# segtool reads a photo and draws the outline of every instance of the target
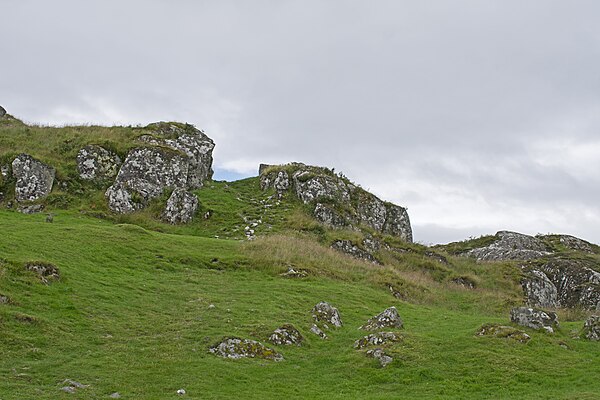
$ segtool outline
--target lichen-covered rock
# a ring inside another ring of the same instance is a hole
[[[170,148],[184,153],[188,158],[189,165],[186,182],[187,189],[196,189],[202,187],[205,181],[210,180],[213,174],[212,165],[213,160],[212,153],[215,145],[213,140],[206,136],[204,132],[195,128],[194,126],[187,124],[160,122],[146,126],[153,133],[150,135],[144,135],[139,139],[145,142]]]
[[[87,145],[78,152],[77,157],[77,164],[80,178],[87,180],[96,180],[100,181],[104,180],[111,179],[117,176],[121,164],[121,160],[118,155],[100,146],[94,145]]]
[[[530,336],[525,333],[525,332],[509,326],[505,326],[497,324],[484,324],[476,333],[477,336],[494,336],[494,337],[511,339],[521,343],[526,343],[530,340]]]
[[[0,118],[4,117],[6,115],[6,111],[1,105],[0,107]]]
[[[16,180],[15,189],[15,197],[17,201],[32,201],[40,199],[48,195],[51,191],[55,176],[55,169],[26,154],[21,154],[12,161],[12,173]]]
[[[310,329],[310,332],[318,336],[322,339],[327,339],[328,337],[317,325],[313,324]]]
[[[300,332],[291,324],[286,324],[276,329],[270,336],[268,340],[272,343],[278,345],[294,345],[301,346],[304,339]]]
[[[386,345],[391,343],[400,341],[401,337],[392,332],[379,332],[377,333],[369,334],[360,339],[356,340],[354,344],[354,348],[361,349],[370,346],[377,346]]]
[[[524,275],[521,283],[530,305],[541,307],[560,307],[594,309],[600,310],[600,273],[596,270],[600,267],[591,259],[554,257],[542,263],[538,262],[530,262],[522,267]]]
[[[497,240],[485,247],[473,249],[465,254],[475,258],[479,261],[528,260],[539,258],[550,254],[549,250],[544,243],[540,239],[530,236],[514,232],[506,231],[501,231],[496,233]]]
[[[24,214],[34,214],[39,213],[44,210],[45,206],[42,204],[33,204],[29,205],[22,205],[18,206],[17,211]]]
[[[587,253],[594,253],[594,249],[591,243],[579,238],[569,235],[563,235],[541,235],[537,237],[544,240],[545,240],[560,248],[561,246],[567,249]]]
[[[188,157],[178,151],[160,147],[141,147],[130,151],[118,174],[115,182],[106,192],[109,208],[113,211],[120,213],[128,213],[145,207],[150,200],[161,195],[165,189],[185,188],[188,177]]]
[[[361,249],[348,240],[337,240],[332,243],[331,248],[338,251],[346,254],[354,258],[374,263],[375,264],[381,264],[372,254],[367,251]]]
[[[172,193],[168,200],[164,211],[162,215],[163,220],[171,224],[187,223],[192,220],[197,210],[199,202],[197,196],[181,188],[176,188]]]
[[[559,325],[557,314],[553,312],[547,312],[543,310],[526,307],[518,307],[512,309],[510,313],[511,321],[519,325],[539,330],[543,329],[550,333],[554,333],[554,328]]]
[[[312,310],[312,315],[314,319],[317,323],[321,323],[327,329],[329,324],[335,327],[342,327],[342,321],[338,309],[326,302],[319,302]]]
[[[522,280],[522,286],[527,298],[527,302],[530,306],[541,307],[558,307],[558,292],[556,287],[552,281],[547,276],[544,272],[533,269],[529,274],[527,278]]]
[[[385,328],[395,328],[399,329],[403,327],[403,322],[396,308],[393,306],[388,308],[379,314],[369,319],[366,324],[361,327],[361,329],[369,331],[377,330]]]
[[[460,276],[451,279],[452,282],[458,285],[468,289],[475,289],[476,285],[476,283],[472,278],[465,276]]]
[[[595,341],[600,341],[600,315],[592,315],[585,321],[583,330],[582,335],[587,339]]]
[[[263,190],[274,188],[280,195],[285,191],[292,191],[302,202],[315,206],[314,213],[315,218],[326,225],[336,228],[363,224],[380,232],[400,237],[406,241],[412,241],[412,232],[408,215],[405,208],[389,203],[384,202],[378,198],[353,184],[341,174],[336,175],[333,171],[326,168],[305,165],[300,163],[292,163],[287,165],[277,166],[261,164],[259,169],[260,175],[260,183]]]
[[[254,340],[242,339],[234,337],[224,339],[210,348],[209,352],[214,354],[220,357],[233,359],[248,358],[258,358],[279,361],[283,360],[283,356],[275,351]]]
[[[60,279],[60,274],[58,268],[54,265],[50,263],[46,262],[38,261],[33,261],[35,262],[30,262],[25,265],[25,269],[36,273],[41,281],[45,284],[55,281]]]
[[[383,349],[378,348],[376,349],[368,350],[366,353],[367,357],[370,357],[375,359],[379,361],[381,366],[381,367],[385,367],[390,364],[393,360],[393,358],[385,353]]]

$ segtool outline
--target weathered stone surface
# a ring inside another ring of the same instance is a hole
[[[530,340],[530,336],[522,331],[509,326],[505,326],[497,324],[485,324],[477,331],[476,336],[492,336],[500,338],[505,338],[517,341],[521,343],[525,343]]]
[[[501,231],[496,234],[497,240],[488,246],[471,250],[466,255],[474,257],[479,261],[525,260],[529,260],[539,258],[549,254],[549,250],[541,240],[534,237],[514,232],[506,231]]]
[[[199,202],[197,196],[181,188],[176,188],[172,193],[168,200],[164,211],[162,215],[163,220],[171,224],[187,223],[192,220],[197,210]]]
[[[114,183],[106,192],[109,208],[117,213],[128,213],[145,207],[151,199],[161,195],[166,188],[185,188],[187,180],[189,163],[187,157],[179,152],[170,149],[158,147],[142,147],[131,150],[121,168]]]
[[[342,321],[338,309],[326,302],[319,302],[312,310],[312,315],[314,319],[317,323],[322,323],[325,328],[328,328],[327,323],[335,327],[342,327]]]
[[[543,311],[543,310],[526,307],[518,307],[512,309],[510,313],[511,321],[519,325],[539,330],[543,329],[551,333],[554,333],[554,328],[559,325],[556,313]]]
[[[544,235],[538,236],[539,238],[547,241],[553,244],[558,244],[570,250],[578,251],[586,253],[594,253],[593,245],[591,243],[579,238],[569,235]]]
[[[300,332],[291,324],[286,324],[277,329],[269,336],[269,342],[278,345],[294,345],[301,346],[304,339]]]
[[[277,361],[283,360],[283,356],[274,350],[269,348],[259,342],[252,340],[232,337],[230,338],[226,338],[208,349],[210,352],[220,357],[233,359],[248,358],[259,358]]]
[[[396,308],[393,306],[388,308],[379,314],[369,319],[366,324],[361,327],[361,329],[369,331],[377,330],[390,327],[399,329],[403,327],[403,322]]]
[[[370,262],[377,264],[381,264],[372,254],[367,251],[361,249],[348,240],[336,240],[331,246],[332,249],[339,251],[348,255],[352,257]]]
[[[30,262],[25,265],[25,269],[31,271],[35,272],[43,283],[47,284],[51,281],[60,280],[60,274],[58,268],[52,264],[45,262],[41,262],[37,261],[35,262]]]
[[[1,105],[0,107],[0,118],[4,117],[6,115],[6,111]]]
[[[45,206],[42,204],[35,204],[31,205],[22,205],[18,206],[17,211],[24,214],[33,214],[38,213],[44,210]]]
[[[261,186],[263,190],[274,188],[280,195],[286,191],[290,191],[306,204],[314,205],[314,215],[317,220],[329,226],[336,228],[363,224],[380,232],[401,237],[405,241],[412,241],[412,232],[408,215],[405,208],[389,203],[384,202],[371,194],[353,184],[340,174],[336,175],[333,171],[326,168],[310,166],[299,163],[292,163],[287,165],[277,166],[261,164],[259,169]]]
[[[523,265],[524,277],[522,281],[522,285],[529,304],[533,306],[544,307],[568,307],[573,308],[580,307],[588,309],[600,309],[600,273],[596,269],[600,268],[594,261],[587,259],[554,257],[543,263],[533,262]]]
[[[214,141],[205,135],[203,131],[197,129],[191,125],[175,123],[159,122],[145,127],[151,130],[154,134],[141,136],[140,140],[157,145],[166,146],[184,153],[188,158],[189,167],[185,184],[190,189],[196,189],[202,187],[205,181],[211,179],[213,174],[212,165],[213,160],[212,153],[215,146]]]
[[[16,180],[15,191],[15,197],[17,201],[32,201],[40,199],[48,195],[51,191],[55,176],[55,169],[41,162],[26,154],[21,154],[12,161],[12,173]]]
[[[379,332],[377,333],[370,334],[360,339],[356,340],[354,344],[354,348],[361,349],[370,346],[379,346],[388,344],[400,341],[401,337],[392,332]]]
[[[310,329],[310,332],[318,336],[322,339],[326,339],[328,338],[327,336],[317,325],[313,324]]]
[[[117,176],[121,164],[121,160],[118,155],[100,146],[94,145],[88,145],[81,149],[77,155],[77,164],[80,177],[86,180],[104,180],[111,179]]]
[[[385,353],[383,349],[378,348],[376,349],[368,350],[366,353],[367,357],[370,357],[375,359],[379,361],[381,366],[381,367],[385,367],[390,364],[393,360],[393,358]]]
[[[475,280],[474,282],[471,278],[464,276],[459,276],[461,277],[456,277],[451,279],[452,282],[458,285],[468,289],[475,289],[476,285]]]
[[[600,341],[600,315],[592,315],[585,321],[583,330],[582,335],[587,339],[595,341]]]

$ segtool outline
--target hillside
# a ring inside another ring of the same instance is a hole
[[[165,217],[165,206],[180,187],[164,187],[156,196],[131,195],[133,211],[122,214],[111,209],[107,191],[119,178],[83,180],[76,161],[82,147],[100,145],[126,163],[142,136],[151,135],[154,149],[161,152],[188,133],[208,141],[189,124],[153,124],[146,127],[76,127],[54,128],[25,125],[12,117],[0,117],[0,168],[8,165],[23,152],[55,169],[55,180],[48,194],[34,200],[17,201],[16,176],[2,173],[0,208],[0,380],[0,399],[103,399],[227,398],[506,399],[599,399],[600,342],[588,339],[582,330],[585,320],[593,314],[598,282],[593,280],[600,263],[599,246],[562,235],[533,238],[507,233],[431,248],[412,242],[406,209],[380,200],[329,169],[293,164],[285,166],[264,166],[261,176],[234,182],[211,181],[210,165],[196,165],[200,178],[184,189],[198,199],[191,221],[172,223]],[[224,359],[208,351],[227,337],[256,340],[284,358],[281,362],[259,357],[268,353],[257,351],[257,358]],[[355,350],[354,342],[374,332],[359,329],[372,317],[393,306],[398,312],[404,325],[380,329],[395,334],[396,340]],[[560,323],[551,333],[518,325],[510,320],[511,308],[542,301],[544,309],[557,312]],[[311,309],[324,300],[338,309],[343,325],[338,328],[313,318]],[[292,324],[304,338],[301,346],[273,344],[269,339],[275,329]],[[510,327],[510,335],[488,336],[477,335],[487,323]],[[387,366],[366,354],[378,347],[393,360]],[[310,331],[314,323],[328,336],[324,340]],[[186,152],[167,148],[164,153],[183,158]],[[559,279],[568,275],[575,286],[560,286]],[[42,206],[44,211],[27,214],[32,206]],[[130,195],[135,185],[123,182]],[[66,378],[86,386],[79,388]]]

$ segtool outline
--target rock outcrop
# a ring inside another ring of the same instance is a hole
[[[12,161],[12,173],[16,180],[15,189],[15,197],[17,201],[34,201],[42,198],[48,195],[51,191],[55,176],[55,169],[26,154],[21,154]]]
[[[365,325],[361,326],[360,330],[361,329],[369,331],[377,330],[385,328],[394,328],[401,329],[403,326],[403,322],[397,311],[397,309],[393,306],[388,308],[379,314],[369,319]]]
[[[315,322],[322,324],[328,330],[330,324],[331,325],[338,328],[342,326],[342,321],[338,309],[326,302],[319,302],[312,310],[312,315]]]
[[[165,189],[196,189],[202,187],[205,181],[212,178],[212,152],[214,148],[214,142],[201,131],[190,125],[174,123],[158,123],[149,125],[145,128],[148,133],[143,135],[138,139],[147,144],[130,151],[119,171],[115,181],[106,191],[109,207],[112,211],[120,213],[129,213],[147,206],[150,200],[161,195]]]
[[[220,357],[233,359],[248,358],[259,358],[277,361],[283,360],[283,356],[274,350],[269,348],[259,342],[252,340],[232,337],[230,338],[226,338],[209,348],[209,352],[214,354]]]
[[[588,309],[600,309],[600,273],[596,269],[600,268],[594,261],[586,259],[553,257],[544,262],[531,262],[523,266],[524,276],[522,284],[529,305],[540,307],[582,307]]]
[[[188,170],[189,166],[188,158],[181,152],[166,148],[156,147],[140,147],[130,151],[118,174],[115,182],[106,192],[109,208],[113,211],[120,213],[129,213],[145,207],[152,199],[161,195],[165,189],[186,188]]]
[[[163,220],[171,224],[189,223],[193,219],[198,207],[199,201],[196,195],[181,188],[175,188],[167,201],[165,209],[162,215]]]
[[[547,312],[543,310],[525,307],[518,307],[512,309],[510,313],[511,321],[519,325],[538,330],[543,329],[550,333],[554,333],[554,328],[559,325],[556,313],[552,312]]]
[[[594,249],[594,245],[584,240],[570,235],[543,235],[538,237],[553,244],[554,246],[559,247],[561,246],[569,250],[582,252],[587,253],[595,253]]]
[[[286,324],[282,326],[274,330],[274,331],[269,338],[269,342],[278,345],[294,345],[301,346],[304,339],[302,335],[292,324]]]
[[[348,255],[354,258],[370,262],[376,264],[381,264],[372,254],[367,251],[362,249],[355,245],[349,240],[337,240],[332,243],[331,248],[338,251]]]
[[[476,336],[491,336],[499,338],[504,338],[516,341],[522,343],[526,343],[530,340],[530,336],[523,331],[514,328],[509,326],[505,326],[497,324],[485,324],[477,331]]]
[[[408,214],[405,208],[381,200],[372,194],[353,184],[346,178],[341,175],[335,175],[331,169],[309,166],[299,163],[292,163],[287,165],[271,166],[260,164],[260,182],[262,190],[274,189],[280,197],[287,192],[291,192],[303,202],[313,207],[313,216],[322,223],[334,228],[353,227],[363,224],[379,232],[400,237],[407,242],[412,242],[412,231]]]
[[[76,160],[80,178],[87,180],[92,180],[103,181],[115,178],[119,172],[119,168],[122,162],[118,155],[100,146],[94,145],[87,145],[78,152]]]
[[[584,338],[595,341],[600,341],[600,315],[592,315],[585,321],[582,334]]]
[[[543,241],[535,237],[508,231],[500,231],[496,233],[496,240],[491,244],[487,246],[470,250],[466,255],[476,258],[479,261],[493,261],[516,260],[527,260],[536,259],[544,256],[550,254],[549,250]]]

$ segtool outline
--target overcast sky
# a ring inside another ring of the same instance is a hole
[[[408,207],[416,241],[424,243],[448,242],[506,229],[527,233],[570,233],[600,244],[600,1],[568,0],[378,1],[274,0],[270,1],[114,0],[91,1],[0,0],[0,103],[12,114],[28,122],[57,125],[88,123],[111,124],[143,124],[160,120],[178,120],[195,124],[215,140],[215,179],[228,179],[256,175],[258,164],[296,161],[333,167],[383,199]]]

